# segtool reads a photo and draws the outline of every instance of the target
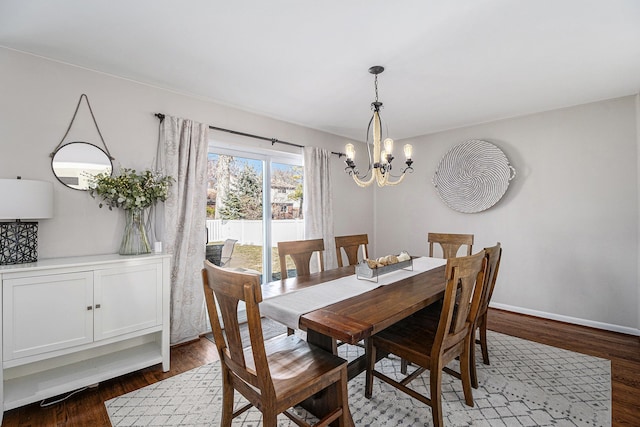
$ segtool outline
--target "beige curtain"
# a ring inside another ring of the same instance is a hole
[[[317,147],[303,147],[304,159],[304,207],[305,239],[312,239],[323,238],[325,247],[324,256],[325,269],[337,268],[334,234],[333,207],[332,208],[330,173],[331,152]]]
[[[172,344],[194,339],[208,330],[205,304],[202,286],[201,271],[205,257],[205,247],[206,243],[205,222],[207,179],[208,125],[170,116],[166,116],[161,127],[160,141],[164,166],[162,171],[175,179],[164,207],[164,212],[159,216],[164,222],[162,241],[164,251],[172,255],[171,266],[171,287],[170,332]]]

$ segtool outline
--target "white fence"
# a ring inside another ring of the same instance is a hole
[[[259,220],[206,220],[208,242],[213,242],[222,241],[228,238],[236,239],[238,244],[263,246],[263,221]],[[302,219],[294,219],[290,220],[273,220],[271,223],[271,246],[276,247],[278,241],[287,241],[304,239],[304,223]]]

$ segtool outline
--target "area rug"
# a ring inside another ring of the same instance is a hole
[[[489,331],[490,366],[484,365],[478,357],[479,388],[473,390],[474,408],[465,405],[460,381],[443,374],[443,411],[445,426],[571,426],[602,427],[611,425],[611,394],[610,361],[552,347]],[[214,362],[105,402],[112,426],[218,426],[220,421],[221,382],[219,362]],[[373,396],[370,400],[364,397],[364,372],[349,382],[349,404],[355,424],[359,426],[432,426],[431,409],[427,406],[399,391],[375,378]],[[234,420],[233,426],[256,427],[261,425],[261,413],[253,408]],[[375,365],[388,375],[399,377],[400,360],[388,357]],[[420,392],[428,395],[428,372],[411,382],[411,386]],[[364,350],[354,346],[340,346],[341,356],[351,360]],[[282,415],[279,419],[279,426],[295,426]],[[236,407],[244,400],[236,394]],[[300,414],[305,415],[305,410],[295,408]],[[450,366],[456,370],[456,361]]]

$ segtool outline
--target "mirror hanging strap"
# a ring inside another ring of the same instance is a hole
[[[83,98],[85,99],[90,113],[99,136],[105,149],[106,153],[111,160],[115,160],[115,158],[111,155],[102,135],[89,102],[88,98],[86,94],[81,94],[72,118],[70,123],[63,137],[52,153],[51,152],[50,157],[53,157],[58,150],[63,146],[63,143],[69,132],[73,124]]]

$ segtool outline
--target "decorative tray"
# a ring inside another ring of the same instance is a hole
[[[377,282],[378,280],[378,276],[395,271],[400,269],[413,270],[413,258],[408,260],[399,262],[375,268],[371,268],[365,260],[356,265],[356,277],[359,279],[369,280]]]

